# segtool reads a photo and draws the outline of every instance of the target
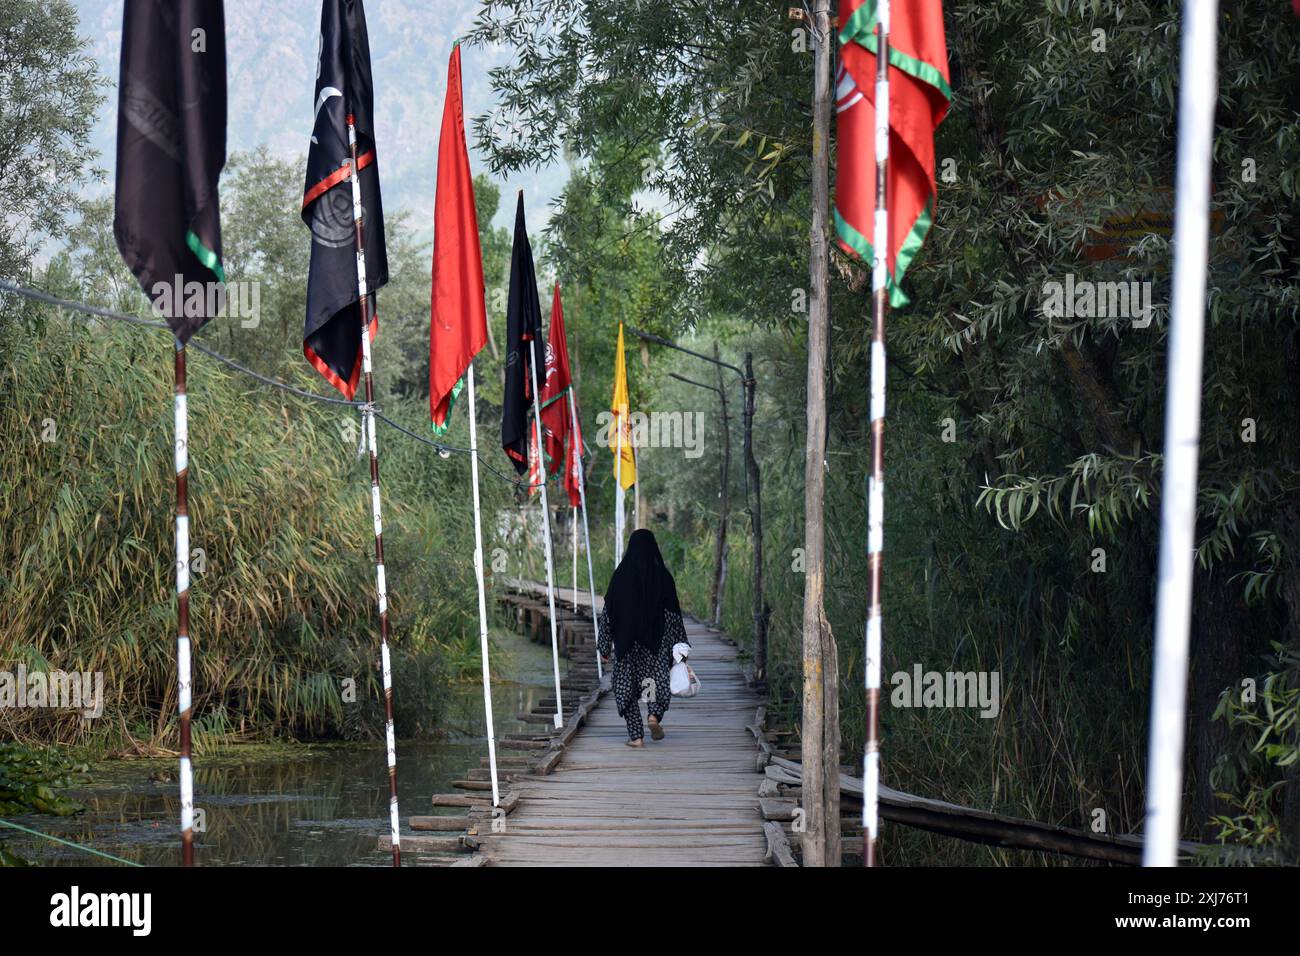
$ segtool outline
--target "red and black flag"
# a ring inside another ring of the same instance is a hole
[[[373,85],[363,0],[323,0],[318,65],[313,104],[315,116],[308,157],[301,216],[312,232],[303,353],[315,368],[349,399],[353,398],[360,373],[362,304],[359,300],[348,122],[355,127],[368,298],[389,279],[373,120]],[[378,327],[371,307],[369,333],[373,339]]]
[[[571,380],[566,334],[558,281],[554,287],[552,308],[544,359],[544,378],[540,385],[544,451],[547,474],[554,474],[560,470],[564,462],[564,451],[570,423],[570,411],[568,407],[567,396]]]
[[[183,344],[212,317],[201,309],[192,314],[181,303],[209,300],[182,294],[188,283],[224,282],[217,183],[226,158],[226,65],[223,3],[219,0],[125,0],[120,68],[114,236],[125,262],[147,294],[164,313],[177,339]]]
[[[502,445],[518,473],[522,475],[528,468],[528,407],[532,400],[530,377],[531,343],[540,336],[541,326],[540,308],[534,263],[525,223],[523,193],[519,192],[512,250],[512,258],[507,311],[507,334],[503,400]]]

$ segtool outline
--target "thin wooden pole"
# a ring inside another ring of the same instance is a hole
[[[744,369],[684,347],[664,338],[628,325],[628,331],[644,340],[658,344],[731,370],[738,375],[743,389],[743,424],[747,512],[750,516],[754,558],[752,585],[754,633],[754,680],[758,685],[766,681],[768,624],[771,610],[765,599],[763,584],[762,511],[761,498],[761,475],[754,452],[753,437],[756,397],[756,380],[753,370],[752,353],[746,352]],[[798,19],[804,20],[803,10],[798,10]]]
[[[887,184],[889,153],[889,127],[890,95],[888,75],[890,0],[878,0],[878,42],[875,102],[876,195],[873,246],[873,326],[870,385],[871,473],[868,482],[868,552],[869,600],[865,642],[866,732],[865,739],[863,820],[864,866],[877,866],[879,778],[879,713],[881,678],[882,620],[883,510],[886,348],[885,335],[888,306],[888,243]]]
[[[579,445],[576,458],[578,483],[582,516],[584,545],[588,569],[592,624],[596,627],[598,618],[595,605],[594,574],[591,551],[588,522],[587,503],[585,495],[585,471],[582,464],[582,449]],[[576,440],[579,435],[578,418],[572,386],[567,393],[567,400],[570,408],[572,434]],[[598,674],[598,678],[603,678],[603,668],[598,648],[595,652]]]
[[[192,685],[191,678],[191,641],[189,633],[189,598],[190,576],[189,568],[188,465],[188,420],[185,346],[177,339],[175,348],[174,443],[176,505],[175,510],[175,553],[178,620],[177,635],[177,675],[180,746],[179,767],[180,817],[182,865],[190,868],[194,863],[193,830],[193,780],[191,758]]]
[[[478,603],[482,676],[492,795],[494,808],[500,804],[489,657],[489,640],[485,585],[484,555],[482,539],[476,415],[475,380],[472,360],[467,370],[471,470],[472,474],[475,551],[474,555]]]
[[[769,610],[766,605],[763,587],[763,540],[761,494],[761,477],[753,446],[753,427],[756,399],[756,381],[753,371],[752,353],[745,354],[743,432],[743,450],[747,480],[747,507],[750,517],[753,557],[752,577],[754,634],[754,679],[756,683],[765,683],[767,671],[767,623]]]
[[[542,472],[542,479],[540,485],[547,578],[547,585],[556,703],[554,726],[560,729],[563,725],[563,707],[561,693],[561,680],[558,659],[558,642],[555,599],[555,579],[546,476],[544,467],[540,461],[543,445],[540,399],[537,370],[539,360],[536,335],[530,341],[532,360],[530,364],[534,403],[534,424],[539,460],[538,465]]]
[[[390,789],[390,827],[393,867],[400,867],[401,862],[391,661],[388,643],[387,599],[382,530],[382,518],[375,416],[370,333],[372,299],[368,290],[364,241],[364,228],[354,116],[348,114],[347,121],[351,163],[349,176],[352,191],[358,291],[361,323],[362,368],[366,401],[362,411],[370,458],[372,515],[375,537],[376,582],[381,644],[381,665],[385,703],[387,760]]]
[[[1164,452],[1153,687],[1148,754],[1146,817],[1143,865],[1176,867],[1181,818],[1186,689],[1193,578],[1212,150],[1217,89],[1217,0],[1184,0],[1182,25],[1173,275],[1167,371]]]
[[[729,417],[725,385],[721,367],[719,363],[716,368],[718,383],[716,390],[720,398],[723,452],[720,464],[720,501],[719,520],[715,553],[715,562],[712,599],[712,623],[715,628],[720,627],[727,573],[728,547],[727,543],[730,500],[730,442]],[[714,342],[714,356],[716,361],[720,353],[719,345]]]
[[[836,685],[834,656],[823,606],[825,584],[824,523],[825,449],[827,428],[826,367],[829,326],[828,219],[829,183],[829,131],[831,100],[831,68],[829,0],[814,0],[812,31],[815,37],[812,166],[812,222],[810,230],[810,300],[808,336],[806,457],[805,466],[805,573],[802,630],[802,724],[803,808],[805,816],[804,863],[810,866],[838,865],[838,814],[829,813],[830,806],[838,806],[838,781],[828,786],[828,776],[837,777],[838,749],[833,716],[827,712],[831,691]]]
[[[725,387],[722,377],[722,365],[717,363],[718,386],[714,386],[699,382],[670,371],[669,376],[690,385],[715,392],[720,398],[720,428],[722,439],[723,453],[720,459],[719,520],[714,549],[714,567],[710,594],[711,624],[715,627],[720,626],[722,597],[725,591],[728,519],[729,515],[729,467],[730,455],[729,418]],[[715,355],[718,348],[715,342]]]

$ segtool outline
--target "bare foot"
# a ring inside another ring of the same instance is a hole
[[[651,716],[648,720],[653,740],[662,740],[665,734],[657,718]]]
[[[644,747],[644,743],[642,737],[635,740],[631,740],[627,742],[627,746],[635,748],[640,748]]]

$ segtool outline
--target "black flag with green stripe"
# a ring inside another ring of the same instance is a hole
[[[208,301],[207,283],[225,281],[221,260],[218,180],[226,158],[226,60],[223,0],[125,0],[120,69],[114,235],[125,262],[183,344],[212,317],[205,309],[185,308],[185,302]],[[192,283],[201,283],[205,293],[201,299],[191,295]]]

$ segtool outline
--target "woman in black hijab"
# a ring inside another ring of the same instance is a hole
[[[660,723],[671,701],[669,673],[673,662],[672,648],[678,642],[688,643],[673,576],[667,569],[652,531],[640,529],[631,534],[626,552],[610,580],[598,622],[598,651],[607,660],[612,646],[614,654],[613,684],[618,712],[626,721],[630,747],[644,747],[640,700],[646,700],[652,739],[659,740],[665,736]]]

